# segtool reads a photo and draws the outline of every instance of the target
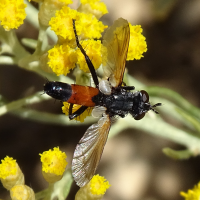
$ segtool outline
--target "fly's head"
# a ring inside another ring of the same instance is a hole
[[[139,120],[143,118],[148,111],[151,110],[157,114],[159,114],[154,108],[158,106],[159,106],[163,105],[160,103],[154,104],[156,105],[151,105],[149,101],[149,96],[147,92],[143,90],[140,91],[136,93],[135,94],[134,102],[133,105],[133,109],[130,113],[134,118],[135,120]]]

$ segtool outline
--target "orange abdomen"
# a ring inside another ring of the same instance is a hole
[[[72,93],[71,97],[67,100],[67,102],[75,104],[77,104],[90,107],[94,107],[95,105],[96,104],[92,101],[92,97],[93,97],[99,94],[99,90],[96,88],[91,87],[87,86],[84,86],[72,84],[71,86],[72,88]]]

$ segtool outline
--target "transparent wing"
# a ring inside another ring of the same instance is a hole
[[[88,128],[84,135],[79,142],[76,147],[73,158],[72,163],[72,174],[76,183],[79,187],[83,187],[84,185],[88,183],[93,176],[99,163],[105,144],[106,143],[111,124],[110,118],[108,115],[104,115],[98,122],[98,123],[94,124]]]
[[[106,66],[103,67],[105,75],[108,77],[110,82],[113,87],[116,87],[122,84],[124,74],[125,66],[127,55],[129,44],[130,34],[130,30],[129,26],[128,21],[122,18],[119,18],[119,19],[115,21],[113,25],[109,28],[107,30],[104,36],[103,41],[103,45],[108,48],[107,49],[108,56],[107,57],[107,62]]]

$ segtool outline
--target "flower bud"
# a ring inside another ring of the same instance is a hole
[[[39,155],[41,156],[42,167],[42,172],[43,176],[48,183],[54,183],[62,178],[64,172],[67,164],[66,157],[67,157],[65,153],[60,151],[58,146],[57,148],[55,147],[52,152],[51,148],[49,151],[42,152],[44,153]]]
[[[88,184],[83,187],[80,188],[75,197],[75,200],[98,200],[102,199],[106,191],[110,186],[109,182],[103,177],[99,176],[100,175],[95,175],[90,181]]]
[[[29,187],[25,185],[17,185],[13,187],[12,187],[10,191],[10,195],[12,200],[35,200],[35,195],[32,189]]]
[[[4,160],[0,160],[3,162],[0,165],[0,178],[3,185],[6,189],[10,190],[13,186],[21,184],[24,184],[24,176],[15,159],[14,161],[13,158],[7,156]]]

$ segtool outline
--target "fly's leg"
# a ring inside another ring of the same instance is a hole
[[[75,25],[75,19],[71,20],[73,21],[73,27],[75,35],[76,41],[78,47],[81,51],[85,58],[87,64],[91,73],[92,77],[97,88],[98,88],[99,82],[96,74],[95,69],[90,59],[87,55],[85,51],[79,42],[79,41]]]
[[[82,106],[77,110],[73,113],[72,114],[73,105],[75,105],[71,103],[69,109],[69,119],[71,120],[81,115],[88,107],[86,106]]]
[[[128,91],[130,90],[134,90],[136,88],[133,86],[125,86],[121,87],[125,90],[129,90]]]

